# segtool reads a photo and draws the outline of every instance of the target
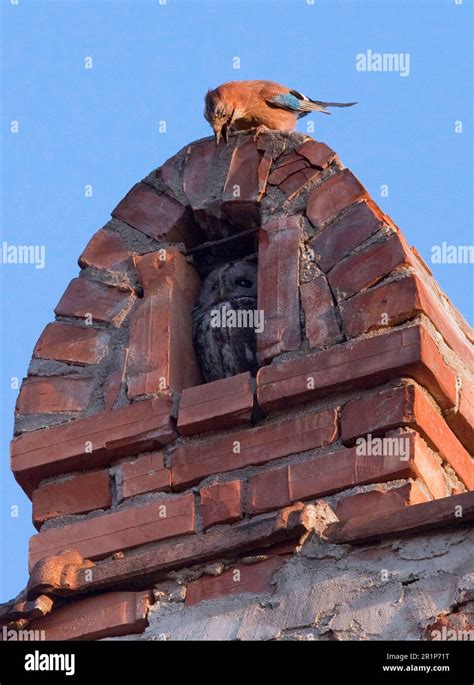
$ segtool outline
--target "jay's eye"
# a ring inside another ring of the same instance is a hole
[[[240,278],[235,281],[235,285],[240,286],[238,287],[248,288],[252,287],[252,282],[247,279],[243,278]]]

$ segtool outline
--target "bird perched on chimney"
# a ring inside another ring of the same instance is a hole
[[[224,83],[213,90],[209,90],[205,97],[205,105],[204,116],[213,128],[216,138],[216,144],[219,144],[221,135],[226,142],[230,130],[246,130],[255,129],[255,138],[266,129],[293,130],[298,119],[314,111],[330,114],[325,108],[330,107],[348,107],[358,103],[354,102],[347,103],[327,102],[313,100],[299,92],[272,81],[255,80],[253,81],[235,81]]]

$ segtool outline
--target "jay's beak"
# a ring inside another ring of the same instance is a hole
[[[227,146],[228,140],[228,128],[227,123],[215,122],[213,125],[216,141],[216,146],[218,146],[222,136]]]

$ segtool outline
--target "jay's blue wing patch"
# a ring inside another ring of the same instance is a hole
[[[299,118],[307,115],[311,111],[320,111],[327,114],[331,114],[325,110],[323,104],[312,100],[295,90],[292,90],[287,93],[280,93],[269,98],[266,101],[269,105],[297,113]]]

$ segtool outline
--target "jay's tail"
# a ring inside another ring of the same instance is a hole
[[[343,103],[335,102],[328,102],[313,100],[295,90],[289,92],[298,99],[299,110],[305,113],[312,111],[318,111],[327,114],[332,114],[325,109],[328,107],[349,107],[358,103],[356,102]]]

